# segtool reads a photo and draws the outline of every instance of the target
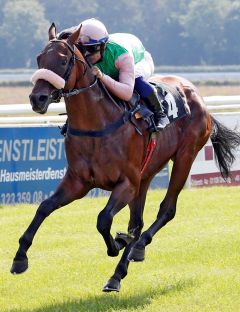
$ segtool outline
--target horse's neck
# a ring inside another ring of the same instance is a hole
[[[85,130],[93,130],[100,129],[104,127],[108,124],[116,120],[123,114],[123,110],[117,105],[113,101],[108,95],[102,87],[97,83],[94,87],[75,96],[69,97],[66,101],[66,106],[68,117],[69,125],[73,128]],[[81,88],[90,86],[93,82],[95,78],[91,75],[86,75],[82,81],[81,80],[81,85],[76,84],[75,88]]]

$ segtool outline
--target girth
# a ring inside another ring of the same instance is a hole
[[[126,111],[118,120],[108,125],[104,128],[100,130],[85,130],[75,129],[69,126],[68,125],[67,132],[68,134],[76,136],[85,137],[83,136],[92,137],[102,137],[115,131],[123,125],[130,120],[131,112],[132,111]]]

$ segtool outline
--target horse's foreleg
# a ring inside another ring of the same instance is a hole
[[[114,215],[117,213],[130,202],[131,202],[136,195],[137,187],[132,184],[126,177],[122,182],[117,185],[113,190],[105,208],[99,213],[97,221],[97,228],[103,237],[107,247],[107,251],[108,255],[113,257],[118,255],[121,247],[113,238],[110,232],[113,219]]]
[[[154,223],[145,231],[141,235],[139,239],[135,244],[131,250],[128,257],[129,261],[143,261],[145,256],[145,246],[151,243],[153,236],[165,225],[174,218],[176,211],[176,207],[178,196],[184,185],[188,176],[192,163],[196,156],[197,152],[193,150],[185,152],[179,150],[178,154],[176,156],[173,167],[170,181],[167,193],[163,201],[161,202],[159,211],[156,219]]]
[[[55,210],[59,208],[68,204],[74,200],[82,197],[90,190],[86,188],[80,181],[73,178],[70,173],[67,173],[64,179],[54,194],[50,197],[42,202],[38,208],[34,217],[31,223],[19,240],[19,248],[14,259],[13,264],[10,271],[16,274],[22,273],[27,270],[28,264],[27,251],[32,244],[35,235],[40,226],[47,216],[48,216]]]
[[[114,291],[120,291],[120,283],[123,278],[127,275],[128,266],[129,264],[128,255],[131,249],[140,236],[143,225],[143,214],[147,191],[151,180],[150,178],[148,181],[143,181],[140,186],[139,195],[129,204],[130,210],[130,219],[128,227],[128,233],[134,238],[125,248],[121,258],[118,264],[112,277],[111,277],[103,288],[103,291],[107,292]]]

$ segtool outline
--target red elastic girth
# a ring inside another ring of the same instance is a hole
[[[143,162],[141,173],[142,175],[145,170],[152,157],[153,152],[156,146],[156,138],[151,137],[150,142],[148,144],[145,158]]]

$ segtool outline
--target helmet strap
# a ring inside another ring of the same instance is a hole
[[[88,55],[87,58],[90,56],[95,54],[96,53],[100,52],[100,59],[96,62],[98,63],[102,61],[103,60],[103,56],[105,51],[106,45],[106,43],[101,43],[100,46],[100,51],[95,52]]]
[[[102,61],[106,46],[106,43],[101,43],[100,47],[100,51],[101,59],[100,58],[99,62]]]

